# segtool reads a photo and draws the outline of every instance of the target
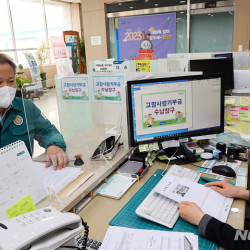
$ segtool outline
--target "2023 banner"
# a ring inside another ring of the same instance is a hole
[[[123,18],[118,18],[118,29],[119,43],[118,54],[119,60],[153,60],[161,58],[167,58],[167,54],[176,52],[176,13],[167,13],[169,14],[152,15],[142,16]]]

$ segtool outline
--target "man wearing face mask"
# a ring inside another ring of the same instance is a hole
[[[56,169],[61,169],[66,166],[68,162],[68,158],[65,153],[66,145],[62,136],[56,128],[41,112],[32,101],[15,97],[17,85],[15,81],[16,65],[5,55],[0,53],[0,148],[21,139],[26,145],[31,155],[33,150],[34,139],[38,141],[39,145],[46,149],[46,167],[49,167],[51,163],[56,171]]]

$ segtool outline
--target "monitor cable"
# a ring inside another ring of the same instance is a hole
[[[178,151],[178,147],[176,147],[176,151],[168,158],[168,161],[166,166],[163,172],[161,173],[162,177],[166,174],[164,173],[168,171],[168,169],[169,165],[172,158],[172,157],[176,156],[175,155]]]

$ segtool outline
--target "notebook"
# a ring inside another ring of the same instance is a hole
[[[14,205],[14,204],[28,195],[30,195],[34,203],[36,204],[40,201],[47,196],[47,194],[42,182],[33,164],[32,160],[26,147],[24,141],[18,141],[0,149],[0,164],[1,168],[0,183],[0,220],[8,219],[6,212],[7,209]]]
[[[137,179],[126,176],[115,174],[109,178],[107,183],[103,184],[97,192],[98,195],[106,196],[111,198],[120,199],[131,186],[135,183],[136,180]]]

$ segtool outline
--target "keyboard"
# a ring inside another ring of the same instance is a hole
[[[152,190],[136,210],[137,215],[144,218],[155,222],[165,226],[169,228],[173,227],[179,217],[178,206],[176,202],[164,196],[159,194],[153,190]],[[170,169],[165,175],[165,176],[170,174],[190,180],[195,182],[199,181],[201,174],[199,172],[182,167],[177,165],[173,165]],[[161,181],[164,181],[164,176]]]

